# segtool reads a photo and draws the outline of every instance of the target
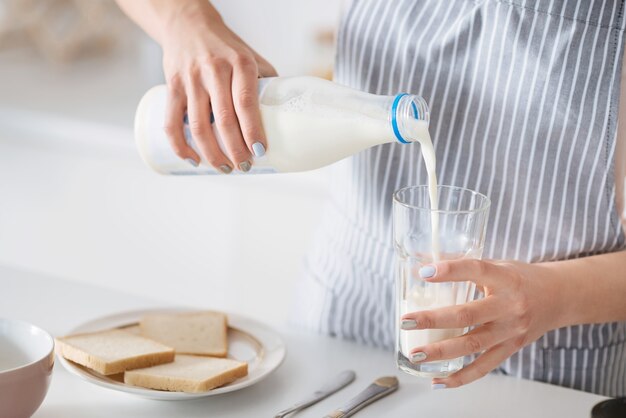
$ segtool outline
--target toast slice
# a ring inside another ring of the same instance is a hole
[[[228,348],[227,331],[227,317],[224,313],[209,311],[171,314],[153,314],[143,317],[140,322],[141,335],[174,348],[177,354],[189,354],[219,357],[226,357]]]
[[[152,340],[122,330],[114,329],[98,332],[79,334],[56,338],[56,350],[58,354],[65,358],[104,375],[110,375],[120,373],[128,370],[147,367],[174,361],[175,354],[174,349]]]
[[[139,325],[137,324],[134,325],[126,326],[119,328],[117,328],[121,330],[132,334],[141,336],[141,329]]]
[[[173,363],[129,371],[124,374],[124,382],[131,385],[158,390],[195,393],[204,392],[231,382],[241,377],[246,376],[248,372],[247,363],[222,358],[181,355],[177,354]]]

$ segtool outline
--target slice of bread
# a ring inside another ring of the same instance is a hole
[[[120,330],[116,329],[91,333],[79,334],[56,338],[56,351],[63,357],[93,370],[104,375],[110,375],[123,372],[127,370],[147,367],[174,361],[175,354],[174,349],[152,340]]]
[[[227,317],[224,313],[209,311],[172,314],[153,314],[143,317],[140,322],[141,335],[174,348],[177,354],[189,354],[220,357],[226,357],[228,348],[227,333]]]
[[[139,325],[138,324],[127,326],[126,326],[119,328],[117,328],[123,331],[128,332],[135,335],[141,335],[141,329]]]
[[[128,371],[124,375],[124,382],[131,385],[160,390],[196,393],[210,390],[217,387],[222,386],[248,374],[247,363],[221,358],[184,355],[176,355],[175,362],[152,367]]]

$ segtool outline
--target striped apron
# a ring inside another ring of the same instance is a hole
[[[537,262],[568,259],[625,249],[625,239],[615,205],[614,157],[624,30],[624,1],[612,0],[443,1],[439,0],[354,0],[344,16],[338,39],[336,79],[339,83],[378,94],[412,93],[422,95],[431,106],[430,128],[436,150],[438,182],[477,190],[491,198],[492,204],[484,255],[488,258]],[[426,174],[418,145],[383,144],[334,165],[332,193],[312,251],[307,256],[296,310],[297,319],[322,332],[390,349],[394,343],[394,255],[392,245],[391,193],[405,185],[426,184]],[[608,323],[555,329],[511,357],[497,370],[502,373],[576,388],[611,396],[626,395],[626,323]]]

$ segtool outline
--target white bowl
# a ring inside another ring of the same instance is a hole
[[[0,318],[0,417],[23,418],[30,417],[40,406],[47,392],[51,378],[54,361],[54,341],[50,334],[35,326],[22,321]]]

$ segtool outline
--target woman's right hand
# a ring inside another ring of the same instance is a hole
[[[196,167],[200,162],[200,157],[185,141],[183,124],[185,111],[187,112],[190,131],[203,159],[221,172],[227,174],[236,169],[245,172],[250,170],[253,156],[262,156],[267,148],[267,142],[262,126],[258,100],[257,78],[276,75],[274,68],[226,26],[220,16],[207,0],[190,2],[176,2],[178,8],[170,16],[160,37],[164,56],[163,64],[168,88],[168,101],[166,115],[165,129],[173,149],[178,156]],[[226,154],[220,149],[211,125],[211,112],[214,116],[217,129],[223,142]]]

